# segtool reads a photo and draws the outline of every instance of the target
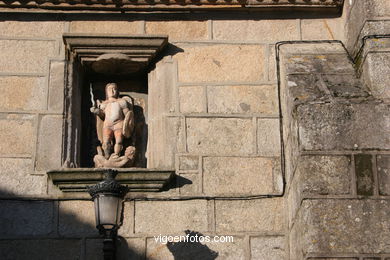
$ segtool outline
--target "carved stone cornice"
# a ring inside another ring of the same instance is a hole
[[[82,64],[92,68],[97,72],[105,74],[120,74],[137,72],[149,66],[158,53],[163,50],[168,43],[168,36],[160,35],[107,35],[85,34],[70,34],[68,33],[63,35],[63,39],[68,52],[81,61]]]
[[[129,188],[130,192],[156,192],[160,191],[171,181],[174,176],[174,170],[147,169],[145,168],[117,168],[116,170],[118,173],[115,180],[120,184]],[[47,173],[51,182],[63,192],[68,193],[86,193],[88,186],[94,185],[104,180],[107,169],[97,168],[63,168],[65,169],[52,170]]]
[[[20,10],[32,12],[39,10],[42,11],[60,10],[65,11],[138,11],[161,11],[184,10],[225,10],[229,9],[236,10],[261,9],[261,10],[272,9],[295,9],[312,10],[310,9],[335,10],[339,11],[342,8],[344,0],[107,0],[103,1],[99,0],[41,0],[29,1],[21,0],[17,1],[9,0],[6,1],[2,0],[0,4],[1,11],[20,11]]]

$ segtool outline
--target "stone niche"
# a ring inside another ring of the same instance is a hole
[[[147,71],[158,54],[167,44],[167,36],[116,36],[94,35],[66,34],[63,37],[66,45],[68,62],[65,95],[65,118],[63,163],[65,167],[75,167],[90,168],[94,167],[93,157],[97,154],[96,147],[99,140],[97,134],[96,119],[89,109],[96,105],[96,100],[106,100],[105,87],[107,83],[116,83],[121,96],[132,97],[135,126],[133,136],[124,140],[124,147],[129,143],[136,148],[136,157],[132,167],[145,168],[147,164],[146,159],[147,136],[148,126],[148,92]]]
[[[100,170],[96,168],[96,156],[101,150],[95,148],[103,145],[99,133],[98,117],[91,112],[90,107],[96,107],[97,100],[105,101],[106,97],[105,87],[109,83],[116,83],[121,98],[128,100],[132,110],[134,121],[131,137],[123,138],[123,148],[121,152],[122,156],[126,147],[135,147],[135,155],[130,166],[121,166],[119,181],[139,191],[148,191],[151,186],[154,192],[160,190],[173,175],[173,171],[152,169],[147,169],[148,123],[148,73],[158,59],[160,52],[168,45],[168,37],[159,35],[147,36],[71,34],[64,34],[63,38],[66,48],[67,64],[65,68],[65,92],[63,135],[62,169],[49,171],[48,174],[54,184],[65,192],[84,192],[87,185],[97,182],[102,179],[104,168],[109,168],[113,166],[102,166]],[[146,179],[148,183],[148,187],[142,184]]]

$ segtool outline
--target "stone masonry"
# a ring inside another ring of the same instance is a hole
[[[169,44],[145,74],[148,102],[147,126],[148,130],[147,168],[175,170],[176,178],[167,191],[155,193],[132,192],[124,202],[123,222],[117,243],[118,259],[156,259],[349,260],[390,260],[390,117],[389,111],[390,25],[390,4],[389,0],[307,1],[267,1],[256,3],[250,1],[229,10],[211,5],[208,10],[181,13],[137,11],[119,13],[107,6],[94,9],[72,9],[66,4],[54,6],[62,12],[52,11],[50,5],[35,4],[38,9],[11,8],[0,0],[0,89],[2,93],[0,108],[0,222],[0,259],[102,259],[102,241],[95,226],[93,203],[88,197],[63,195],[49,180],[46,172],[63,167],[64,111],[68,56],[62,38],[64,33],[128,35],[167,35]],[[211,236],[233,236],[234,242],[176,243],[163,244],[155,240],[154,236],[200,234]],[[334,12],[335,3],[344,5],[339,14]],[[270,10],[261,6],[272,3],[276,5]],[[300,4],[300,9],[286,9],[292,6]],[[198,7],[205,8],[202,0]]]

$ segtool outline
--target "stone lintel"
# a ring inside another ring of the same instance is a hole
[[[237,11],[247,11],[248,9],[269,10],[273,11],[284,10],[322,11],[329,12],[341,11],[344,0],[280,0],[276,1],[272,0],[224,0],[220,1],[198,0],[154,0],[156,1],[141,0],[136,2],[128,0],[108,0],[103,2],[95,0],[90,1],[76,0],[72,1],[60,0],[45,0],[24,2],[4,1],[0,2],[0,8],[10,12],[14,12],[18,9],[22,9],[27,12],[41,11],[52,12],[56,10],[60,10],[70,12],[78,12],[87,10],[91,12],[102,11],[110,12],[137,11],[151,12],[154,11],[166,11],[191,10],[216,11],[232,10]]]
[[[174,177],[174,170],[164,170],[140,168],[117,168],[118,174],[115,179],[121,184],[129,187],[131,192],[157,192],[162,190]],[[96,184],[104,179],[104,173],[106,169],[94,168],[63,168],[65,169],[51,170],[47,172],[50,180],[63,192],[79,192],[86,193],[86,187]]]
[[[137,72],[149,66],[152,61],[157,55],[168,43],[168,36],[164,35],[118,35],[96,34],[81,34],[65,33],[62,37],[68,51],[81,61],[85,65],[92,68],[96,72],[107,74],[120,74]]]

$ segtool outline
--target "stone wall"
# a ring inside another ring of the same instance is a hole
[[[363,82],[370,90],[376,98],[389,101],[390,91],[387,83],[388,79],[389,57],[389,34],[390,26],[389,17],[390,3],[385,0],[375,0],[373,1],[352,1],[352,5],[348,8],[349,12],[346,24],[346,32],[348,40],[346,42],[347,48],[353,56],[356,62],[358,71],[362,76]]]
[[[291,180],[288,190],[290,241],[290,259],[363,259],[388,257],[390,250],[387,230],[390,224],[387,217],[389,210],[389,198],[386,194],[389,150],[389,134],[390,128],[389,105],[371,96],[368,89],[356,78],[356,73],[344,49],[338,44],[298,44],[281,46],[282,86],[284,108],[283,117],[288,119],[285,124],[287,171]],[[309,54],[309,50],[317,52],[317,55]]]
[[[358,78],[345,50],[338,44],[283,45],[278,54],[274,48],[279,41],[343,40],[347,45],[354,38],[350,19],[358,9],[346,3],[343,17],[311,19],[310,15],[298,15],[283,19],[284,15],[273,17],[249,14],[238,19],[233,15],[192,15],[167,18],[161,15],[99,15],[95,16],[14,14],[0,23],[0,86],[4,90],[0,107],[0,171],[2,175],[0,224],[4,227],[0,235],[0,255],[2,259],[101,259],[101,241],[95,228],[92,201],[61,197],[50,189],[46,174],[48,170],[61,167],[62,151],[64,85],[66,59],[62,33],[149,34],[168,34],[170,44],[148,76],[149,127],[148,168],[173,168],[180,177],[170,190],[153,194],[132,193],[125,203],[124,223],[119,232],[118,254],[120,259],[185,259],[193,255],[208,259],[250,259],[373,259],[390,257],[388,233],[383,232],[390,224],[386,217],[389,211],[389,124],[388,105],[373,90],[378,84],[368,78],[378,80],[375,67],[362,66],[363,80]],[[233,235],[234,243],[177,244],[170,247],[154,241],[153,235],[185,235],[188,231],[207,235]],[[373,59],[370,64],[382,63]]]

